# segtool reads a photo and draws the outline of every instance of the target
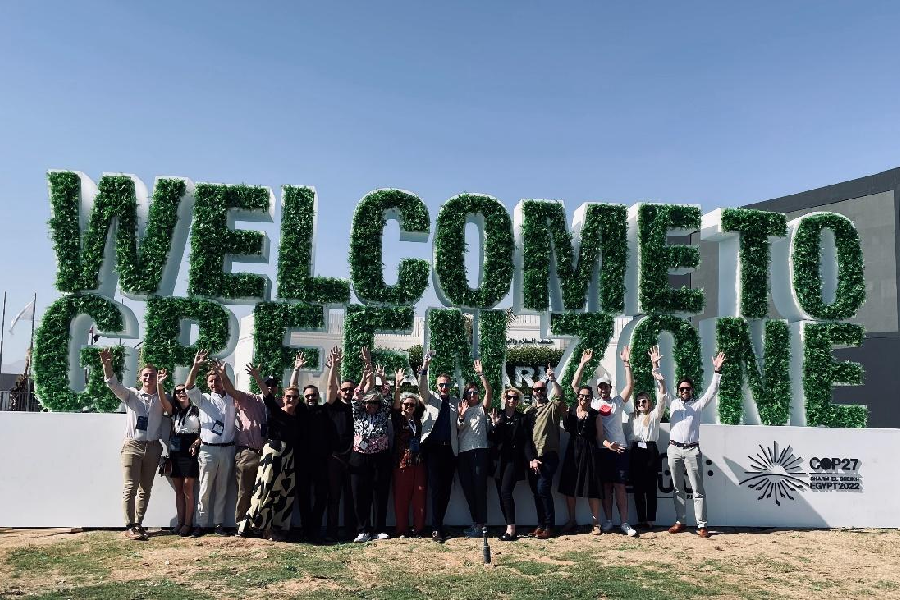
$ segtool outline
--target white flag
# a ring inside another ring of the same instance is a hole
[[[10,335],[14,333],[14,329],[16,325],[20,320],[25,320],[30,319],[34,316],[35,303],[33,299],[25,308],[24,307],[13,320],[9,331]]]

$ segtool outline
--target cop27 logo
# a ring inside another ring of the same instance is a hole
[[[776,505],[780,506],[783,499],[795,500],[794,494],[810,486],[805,478],[809,475],[803,469],[803,458],[794,454],[793,449],[790,445],[779,451],[778,442],[773,442],[773,446],[765,448],[759,444],[760,451],[753,455],[747,455],[751,466],[744,473],[749,476],[738,483],[760,493],[756,500],[772,498]]]

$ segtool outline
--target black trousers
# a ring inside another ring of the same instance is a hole
[[[517,482],[517,470],[515,464],[501,465],[501,471],[499,475],[495,480],[497,491],[500,501],[501,512],[507,525],[516,525],[516,520],[515,503],[513,495]]]
[[[423,445],[428,478],[428,486],[431,492],[431,505],[432,527],[435,531],[443,531],[445,517],[452,489],[453,478],[456,467],[456,458],[450,445],[427,444]]]
[[[328,465],[324,457],[315,457],[302,468],[297,470],[298,480],[297,492],[298,503],[304,535],[315,540],[321,533],[322,520],[328,501],[329,484],[328,477]]]
[[[538,458],[542,463],[538,473],[529,468],[528,473],[528,482],[533,494],[538,520],[538,528],[549,529],[555,527],[555,507],[552,492],[552,481],[560,463],[558,453],[551,451]]]
[[[356,520],[355,505],[352,490],[349,465],[350,451],[339,455],[332,455],[328,461],[328,468],[327,535],[333,539],[337,539],[340,519],[340,507],[342,495],[344,500],[343,520],[346,531],[356,531]]]
[[[391,452],[386,450],[372,454],[367,454],[356,452],[352,453],[350,463],[351,483],[353,491],[358,533],[373,533],[385,531],[389,491],[392,474],[391,463]],[[373,499],[374,501],[374,527],[372,515]]]
[[[470,512],[474,524],[486,525],[487,521],[487,494],[488,448],[478,448],[460,453],[458,457],[458,470],[459,478]]]
[[[630,475],[634,493],[634,498],[638,522],[643,523],[656,520],[657,506],[657,481],[660,465],[658,448],[655,442],[647,442],[647,448],[640,448],[635,441],[630,448]]]

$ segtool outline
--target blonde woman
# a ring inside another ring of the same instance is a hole
[[[638,522],[636,528],[640,530],[651,530],[656,519],[657,505],[657,481],[660,464],[657,444],[659,432],[659,425],[665,412],[667,401],[665,382],[660,370],[661,355],[658,346],[653,346],[648,352],[653,368],[653,375],[657,382],[657,400],[655,407],[649,393],[645,391],[639,392],[635,398],[635,413],[632,423],[633,430],[630,457],[630,470]]]

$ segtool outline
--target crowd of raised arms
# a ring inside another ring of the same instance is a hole
[[[681,378],[671,399],[661,372],[659,347],[649,349],[657,390],[634,390],[628,346],[619,353],[627,380],[617,395],[608,377],[600,376],[595,387],[581,384],[593,350],[584,351],[571,385],[578,401],[568,408],[552,367],[548,366],[546,379],[532,383],[532,404],[522,407],[523,392],[512,386],[504,390],[500,410],[491,407],[495,394],[477,359],[472,367],[480,382],[466,382],[459,398],[452,395],[451,377],[443,372],[436,377],[436,390],[428,386],[428,371],[433,355],[426,352],[418,377],[418,392],[400,390],[407,373],[398,369],[392,383],[382,367],[373,364],[368,348],[361,351],[364,366],[359,382],[340,379],[342,350],[335,346],[326,358],[327,378],[324,402],[317,385],[299,383],[305,360],[302,352],[296,357],[289,385],[281,390],[281,378],[262,376],[254,364],[245,368],[263,393],[254,394],[236,389],[220,361],[211,360],[203,349],[197,353],[185,382],[175,384],[172,398],[163,390],[167,372],[147,363],[140,372],[140,388],[125,387],[115,378],[109,349],[100,352],[106,383],[125,406],[126,422],[121,458],[124,481],[122,505],[127,538],[146,541],[148,535],[142,524],[157,470],[169,477],[176,492],[174,534],[198,537],[209,531],[226,536],[226,499],[233,479],[238,490],[234,513],[237,536],[289,540],[295,501],[298,505],[304,542],[327,543],[350,539],[360,543],[392,537],[427,537],[442,543],[449,534],[444,522],[456,474],[472,519],[463,535],[478,538],[488,523],[488,479],[493,478],[506,527],[498,539],[511,542],[519,538],[514,490],[519,481],[527,478],[537,514],[537,525],[527,534],[541,539],[580,531],[576,518],[577,498],[587,498],[592,518],[589,531],[597,535],[618,529],[628,537],[653,528],[657,511],[657,479],[660,465],[659,424],[668,407],[671,437],[666,452],[673,482],[676,521],[667,531],[677,533],[686,530],[686,476],[691,486],[698,536],[709,537],[699,437],[700,411],[717,393],[724,354],[712,358],[715,373],[707,390],[697,398],[691,379]],[[557,491],[564,497],[568,520],[558,529],[552,483],[559,470]],[[637,520],[634,526],[628,523],[627,482],[632,484]],[[394,529],[387,528],[388,498],[393,486]],[[209,392],[204,394],[196,384],[202,370]],[[560,430],[568,431],[568,445],[561,449]],[[623,425],[623,413],[633,413],[630,428]]]

